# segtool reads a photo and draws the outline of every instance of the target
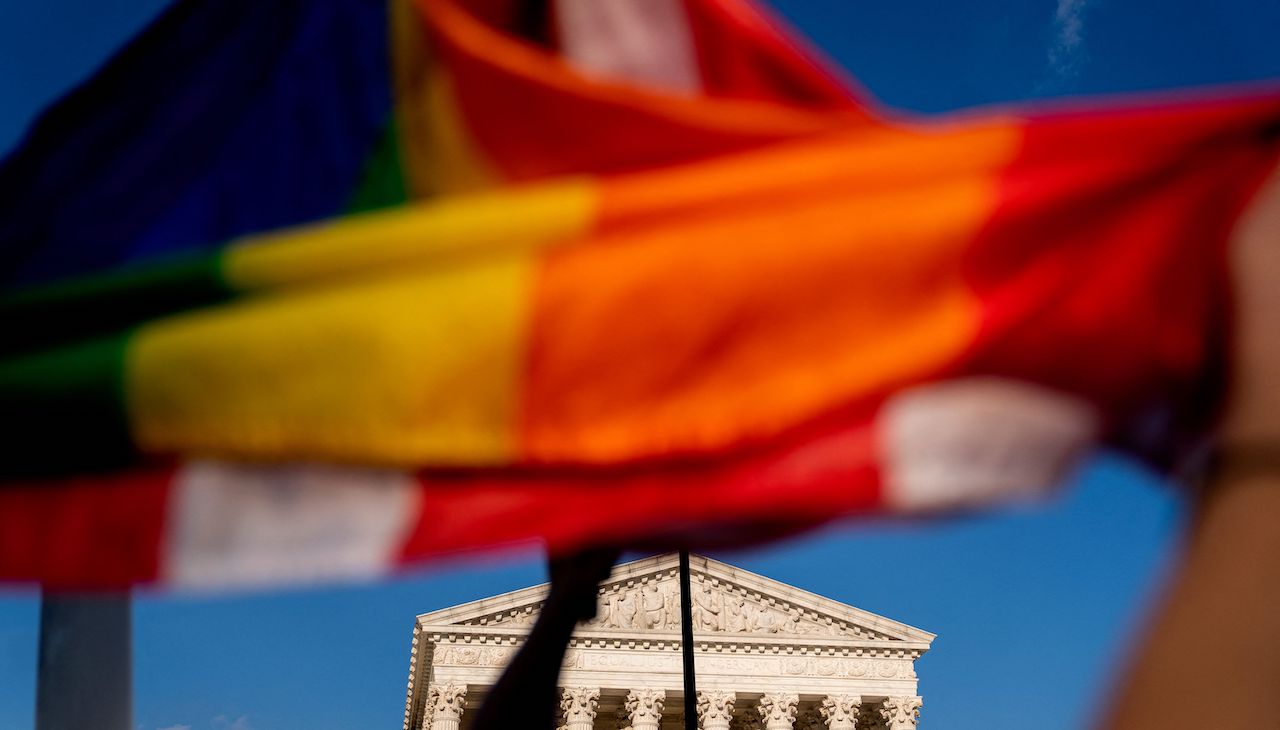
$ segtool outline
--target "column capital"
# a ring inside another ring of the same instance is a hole
[[[914,730],[917,726],[922,700],[919,696],[898,696],[885,698],[880,708],[879,712],[888,730]]]
[[[852,730],[857,727],[862,704],[860,695],[838,694],[825,696],[820,704],[818,709],[830,730]]]
[[[562,691],[560,706],[566,723],[571,726],[576,723],[593,724],[598,710],[600,690],[596,688],[578,687],[564,687]]]
[[[428,684],[422,727],[432,730],[450,730],[457,728],[464,710],[465,699],[467,694],[467,685],[463,683],[449,682]]]
[[[656,728],[660,725],[666,697],[665,690],[643,688],[631,690],[626,697],[624,707],[633,728],[648,727]]]
[[[736,695],[733,691],[713,690],[699,690],[697,694],[697,702],[699,725],[704,730],[723,730],[728,727],[733,715],[736,699]]]
[[[757,705],[757,709],[767,730],[791,730],[796,717],[799,699],[797,694],[791,693],[767,693],[762,696]]]

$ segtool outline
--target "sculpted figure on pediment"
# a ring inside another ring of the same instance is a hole
[[[755,612],[751,628],[753,632],[771,633],[772,634],[778,633],[782,626],[782,620],[776,611],[769,607],[762,607]]]
[[[726,602],[724,627],[727,632],[745,632],[750,630],[747,616],[744,608],[746,604],[745,599],[731,599]]]
[[[753,633],[777,633],[783,628],[783,620],[777,611],[769,607],[762,607],[744,598],[730,599],[725,607],[725,615],[724,630],[730,632]]]
[[[682,619],[682,598],[680,594],[678,586],[673,583],[668,583],[665,588],[664,593],[664,626],[669,629],[680,630]]]
[[[623,592],[611,592],[602,598],[597,618],[587,625],[606,628],[654,630],[668,628],[678,628],[680,624],[680,610],[678,597],[672,585],[651,582],[638,589],[634,589]]]
[[[637,604],[633,594],[613,593],[608,598],[606,604],[601,612],[601,616],[597,623],[603,627],[624,629],[634,627],[637,610]]]
[[[611,593],[600,602],[597,618],[588,624],[600,627],[608,627],[619,628],[616,624],[616,617],[619,613],[617,605],[620,601],[620,597],[616,594]]]
[[[642,590],[642,601],[644,628],[649,629],[659,629],[665,626],[667,612],[666,608],[668,600],[667,595],[656,582],[649,582]]]
[[[695,628],[703,630],[724,630],[723,597],[717,592],[713,591],[710,585],[705,580],[692,592],[693,604],[692,611]]]
[[[666,592],[665,611],[665,627],[678,629],[681,625],[682,620],[681,609],[681,596],[677,590],[669,588]]]
[[[782,632],[789,634],[811,634],[819,631],[819,627],[804,620],[804,611],[799,608],[792,608],[783,622]]]
[[[738,608],[741,616],[741,622],[742,626],[741,631],[750,632],[754,630],[757,621],[758,607],[745,599],[740,599]]]
[[[637,591],[633,590],[624,594],[617,605],[619,613],[618,614],[617,623],[619,628],[637,628],[639,609],[639,599]]]

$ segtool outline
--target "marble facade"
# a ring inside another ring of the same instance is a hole
[[[921,705],[914,662],[931,646],[933,634],[707,558],[692,556],[692,606],[700,729],[707,730],[902,730],[916,729]],[[619,565],[600,589],[598,616],[575,631],[560,674],[562,730],[681,730],[683,691],[677,557],[671,554]],[[415,623],[404,730],[467,730],[467,713],[479,704],[532,625],[547,591],[545,584],[421,615]]]

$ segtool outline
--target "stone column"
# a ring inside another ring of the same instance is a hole
[[[426,730],[458,730],[467,692],[467,685],[448,681],[447,683],[429,685],[422,726]]]
[[[854,730],[859,727],[858,722],[861,706],[861,697],[856,695],[827,695],[822,701],[819,707],[819,711],[826,722],[828,730]]]
[[[639,689],[630,691],[624,703],[624,708],[629,718],[631,727],[635,730],[659,730],[661,723],[665,700],[665,691],[658,689]]]
[[[762,696],[758,703],[757,708],[766,730],[792,730],[796,716],[798,704],[798,695],[785,693],[770,693]]]
[[[728,730],[732,717],[736,698],[735,693],[726,691],[714,690],[698,690],[698,716],[700,730]]]
[[[600,692],[598,688],[572,687],[563,688],[560,706],[564,717],[565,730],[592,730],[597,712]]]
[[[884,699],[879,711],[887,730],[916,730],[922,701],[919,696],[897,696]]]

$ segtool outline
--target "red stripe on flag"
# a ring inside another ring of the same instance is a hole
[[[870,118],[872,109],[871,96],[860,91],[857,81],[847,74],[839,73],[837,66],[772,13],[749,0],[684,0],[706,92],[711,96],[729,97],[778,102],[816,108],[856,110]]]
[[[157,578],[172,469],[155,468],[113,475],[97,475],[45,483],[6,485],[0,492],[0,579],[16,582],[39,581],[49,588],[102,589],[152,582]]]
[[[1145,435],[1168,445],[1169,423],[1200,432],[1221,395],[1223,363],[1230,319],[1225,250],[1235,219],[1272,168],[1276,140],[1263,140],[1263,127],[1280,114],[1280,104],[1274,99],[1056,114],[1028,120],[1021,153],[1002,176],[1000,203],[966,259],[966,275],[984,301],[985,322],[967,371],[1018,377],[1089,398],[1111,416],[1111,436],[1124,438],[1152,425],[1153,408],[1162,408],[1166,430]]]
[[[770,524],[782,530],[793,524],[815,524],[844,515],[875,510],[881,503],[878,454],[872,422],[867,416],[845,417],[838,422],[810,428],[781,444],[712,460],[668,463],[624,470],[452,474],[446,477],[423,474],[423,517],[406,542],[403,557],[406,563],[457,551],[542,540],[556,553],[599,544],[650,544],[672,540],[706,548],[714,536],[748,538],[734,524]]]
[[[575,73],[563,60],[544,49],[517,40],[484,23],[452,0],[417,0],[437,54],[452,78],[453,99],[471,137],[510,180],[524,180],[578,172],[623,172],[694,160],[863,123],[863,113],[851,104],[842,109],[802,110],[777,98],[774,103],[673,95],[591,78]]]

